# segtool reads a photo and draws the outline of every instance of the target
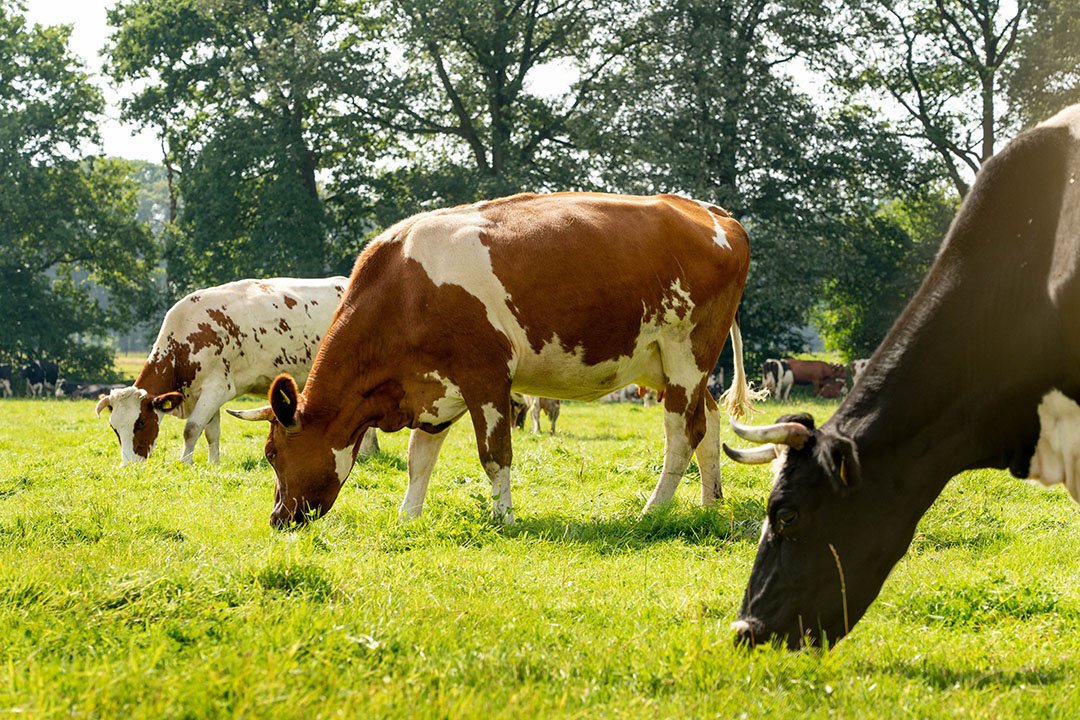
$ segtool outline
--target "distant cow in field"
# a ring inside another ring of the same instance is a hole
[[[43,396],[47,393],[53,392],[58,378],[58,365],[54,362],[46,360],[36,360],[21,367],[20,376],[25,382],[25,393],[27,397],[36,396]]]
[[[794,375],[790,366],[785,360],[767,359],[763,365],[763,385],[770,395],[779,400],[788,401],[794,382]]]
[[[550,421],[550,434],[554,435],[556,431],[556,422],[560,412],[561,406],[561,401],[556,399],[538,397],[536,396],[525,396],[527,401],[529,415],[531,419],[532,432],[535,434],[540,434],[540,415],[542,410],[547,415]]]
[[[166,413],[186,419],[181,462],[191,462],[198,437],[204,432],[209,446],[209,461],[219,462],[220,408],[224,403],[246,393],[266,393],[274,377],[283,372],[295,373],[300,383],[305,380],[348,281],[343,276],[323,279],[294,279],[242,280],[193,292],[176,303],[166,315],[154,345],[135,383],[101,397],[96,412],[111,408],[109,422],[118,437],[124,462],[146,461],[158,436],[160,422]]]
[[[71,396],[71,400],[86,399],[90,399],[99,400],[102,394],[108,394],[115,390],[128,387],[122,383],[116,384],[90,384],[80,385]]]
[[[288,375],[274,380],[266,408],[236,413],[248,419],[271,421],[265,453],[278,478],[271,524],[282,527],[329,511],[354,463],[360,436],[369,426],[391,431],[410,426],[408,486],[400,511],[404,519],[420,515],[438,452],[453,422],[470,415],[481,463],[491,482],[494,520],[514,522],[510,488],[511,451],[510,395],[512,391],[560,399],[595,400],[631,382],[664,390],[665,457],[663,471],[645,509],[669,503],[694,451],[700,468],[703,503],[711,503],[720,495],[719,412],[705,385],[730,331],[734,348],[735,380],[727,396],[729,410],[745,411],[749,398],[742,362],[742,342],[735,316],[749,264],[748,240],[742,226],[721,208],[674,195],[643,197],[584,193],[528,194],[420,214],[402,221],[371,241],[358,259],[343,301],[302,394]]]
[[[54,396],[59,399],[67,397],[74,400],[83,384],[60,378],[57,382]]]
[[[851,380],[853,386],[865,370],[870,361],[869,359],[856,359],[851,362]]]
[[[4,397],[9,399],[12,395],[11,383],[12,369],[10,364],[0,364],[0,393]]]
[[[717,401],[724,391],[724,372],[723,368],[716,368],[713,373],[708,377],[707,388],[710,394]]]
[[[788,363],[793,375],[794,384],[805,384],[812,385],[814,396],[819,396],[823,385],[834,380],[846,381],[847,374],[844,366],[821,361],[801,360],[790,358],[784,358],[784,362]]]
[[[843,396],[847,391],[846,384],[841,380],[832,380],[822,384],[819,396],[826,399],[837,399]]]

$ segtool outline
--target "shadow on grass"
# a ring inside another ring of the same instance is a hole
[[[632,551],[676,539],[692,545],[716,546],[745,541],[756,542],[764,512],[764,504],[756,499],[734,503],[726,502],[714,508],[678,508],[673,506],[643,515],[636,509],[628,509],[626,513],[607,517],[573,518],[555,513],[524,516],[503,532],[511,538],[532,537],[555,543],[582,545],[602,554]]]
[[[1073,676],[1073,669],[1059,664],[1050,668],[1027,668],[994,670],[986,671],[975,669],[960,670],[937,663],[922,662],[917,665],[907,662],[888,663],[878,669],[883,673],[902,676],[922,683],[941,691],[952,691],[958,687],[971,689],[1014,688],[1023,686],[1036,687],[1063,682]]]

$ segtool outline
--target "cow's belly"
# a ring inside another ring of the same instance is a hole
[[[1080,405],[1057,390],[1051,390],[1043,399],[1038,408],[1040,424],[1040,436],[1030,463],[1029,478],[1047,486],[1064,484],[1074,501],[1080,503]]]
[[[583,353],[580,349],[568,351],[553,341],[546,344],[537,354],[526,345],[518,352],[512,380],[512,389],[526,394],[568,400],[596,400],[632,382],[656,388],[665,387],[666,380],[660,352],[658,333],[643,332],[638,339],[632,354],[590,365],[584,362]]]

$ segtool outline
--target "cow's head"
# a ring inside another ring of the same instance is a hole
[[[180,392],[170,392],[155,396],[140,388],[132,386],[113,390],[107,395],[101,395],[95,411],[98,417],[105,408],[110,408],[109,423],[120,443],[122,459],[124,463],[144,462],[148,458],[158,436],[161,420],[165,413],[173,410],[183,403],[184,397]]]
[[[226,410],[232,416],[251,421],[270,421],[270,428],[264,450],[266,458],[275,471],[276,477],[274,505],[271,516],[271,525],[278,528],[286,528],[293,524],[302,524],[310,518],[319,517],[332,507],[355,460],[356,443],[340,449],[332,448],[321,427],[306,427],[313,415],[305,406],[305,399],[298,391],[295,381],[288,375],[279,375],[272,384],[269,393],[270,405],[246,411]]]
[[[734,460],[746,463],[773,462],[775,476],[757,553],[738,619],[733,625],[739,643],[750,645],[778,641],[792,648],[835,643],[845,635],[873,601],[893,565],[905,551],[916,523],[896,499],[880,488],[870,488],[862,476],[854,443],[828,428],[815,429],[813,418],[806,414],[782,416],[774,426],[754,427],[731,423],[736,435],[762,445],[750,450],[735,450],[725,445],[723,450]]]

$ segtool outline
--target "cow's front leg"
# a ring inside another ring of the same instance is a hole
[[[450,430],[450,425],[439,433],[429,433],[417,428],[411,431],[407,450],[408,486],[399,511],[399,520],[406,521],[419,517],[422,511],[429,483],[440,449]]]
[[[219,418],[220,406],[228,399],[204,390],[185,423],[183,434],[184,440],[184,448],[180,463],[189,464],[193,461],[194,451],[197,441],[214,418]],[[210,457],[211,462],[217,462],[217,448],[213,447]],[[210,438],[208,434],[208,443]]]
[[[204,432],[208,446],[208,456],[209,462],[216,464],[220,463],[220,437],[221,433],[220,424],[220,410],[217,410],[205,427]]]
[[[511,525],[514,521],[510,483],[512,454],[509,385],[504,392],[494,394],[489,387],[481,400],[465,399],[472,418],[477,440],[479,459],[490,480],[493,505],[491,515],[493,521]]]
[[[707,507],[711,505],[718,499],[722,498],[721,477],[721,456],[720,425],[721,421],[719,411],[715,401],[707,391],[703,395],[706,426],[705,434],[695,450],[701,477],[701,486],[702,505]]]

